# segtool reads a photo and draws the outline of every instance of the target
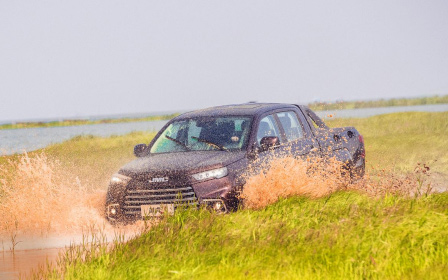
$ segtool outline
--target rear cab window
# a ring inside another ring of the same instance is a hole
[[[312,126],[317,129],[320,128],[324,128],[328,129],[328,126],[312,111],[308,108],[306,106],[304,111],[307,119]]]

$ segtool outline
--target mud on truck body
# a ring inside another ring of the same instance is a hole
[[[351,127],[329,129],[317,115],[306,106],[286,104],[273,104],[247,103],[249,104],[219,106],[185,113],[174,118],[161,129],[149,144],[139,144],[133,149],[137,159],[125,165],[111,178],[106,199],[106,217],[111,223],[128,222],[147,216],[159,216],[167,212],[172,214],[179,205],[203,205],[221,212],[237,209],[239,201],[238,192],[244,187],[246,175],[250,166],[257,162],[287,153],[295,157],[333,157],[342,162],[351,176],[364,176],[365,154],[363,138],[355,128]]]

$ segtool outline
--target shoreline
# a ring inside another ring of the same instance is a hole
[[[173,113],[173,114],[153,116],[144,117],[140,118],[122,118],[114,119],[106,118],[108,119],[90,120],[83,120],[69,119],[65,119],[61,121],[39,122],[21,122],[5,124],[0,125],[0,130],[13,130],[17,129],[38,128],[62,127],[75,126],[89,125],[102,124],[114,124],[121,123],[140,122],[151,121],[168,120],[173,118],[179,115],[179,113]]]
[[[368,109],[398,107],[406,107],[432,105],[448,105],[448,95],[439,96],[434,96],[415,98],[400,98],[384,99],[364,101],[351,101],[321,102],[315,102],[309,103],[306,105],[316,112],[347,110]],[[119,123],[138,122],[164,120],[169,120],[179,115],[181,113],[177,112],[175,113],[167,114],[153,115],[142,117],[132,117],[112,118],[108,117],[95,119],[73,119],[67,118],[60,120],[38,121],[26,121],[12,122],[0,124],[0,130],[53,127],[79,126],[84,125]]]

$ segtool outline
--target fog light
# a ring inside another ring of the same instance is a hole
[[[106,213],[109,218],[111,218],[117,216],[119,212],[119,206],[120,208],[119,204],[111,204],[107,206]]]
[[[214,209],[217,211],[221,210],[223,207],[222,203],[220,202],[216,202],[214,205]]]
[[[205,199],[201,202],[209,209],[215,211],[219,213],[225,213],[227,212],[227,208],[223,200],[219,199]]]

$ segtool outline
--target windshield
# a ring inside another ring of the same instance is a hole
[[[215,150],[230,151],[244,150],[249,136],[251,117],[207,117],[205,118],[189,119],[176,121],[170,124],[156,140],[151,149],[151,153],[166,153],[177,152],[200,151],[211,151]]]

